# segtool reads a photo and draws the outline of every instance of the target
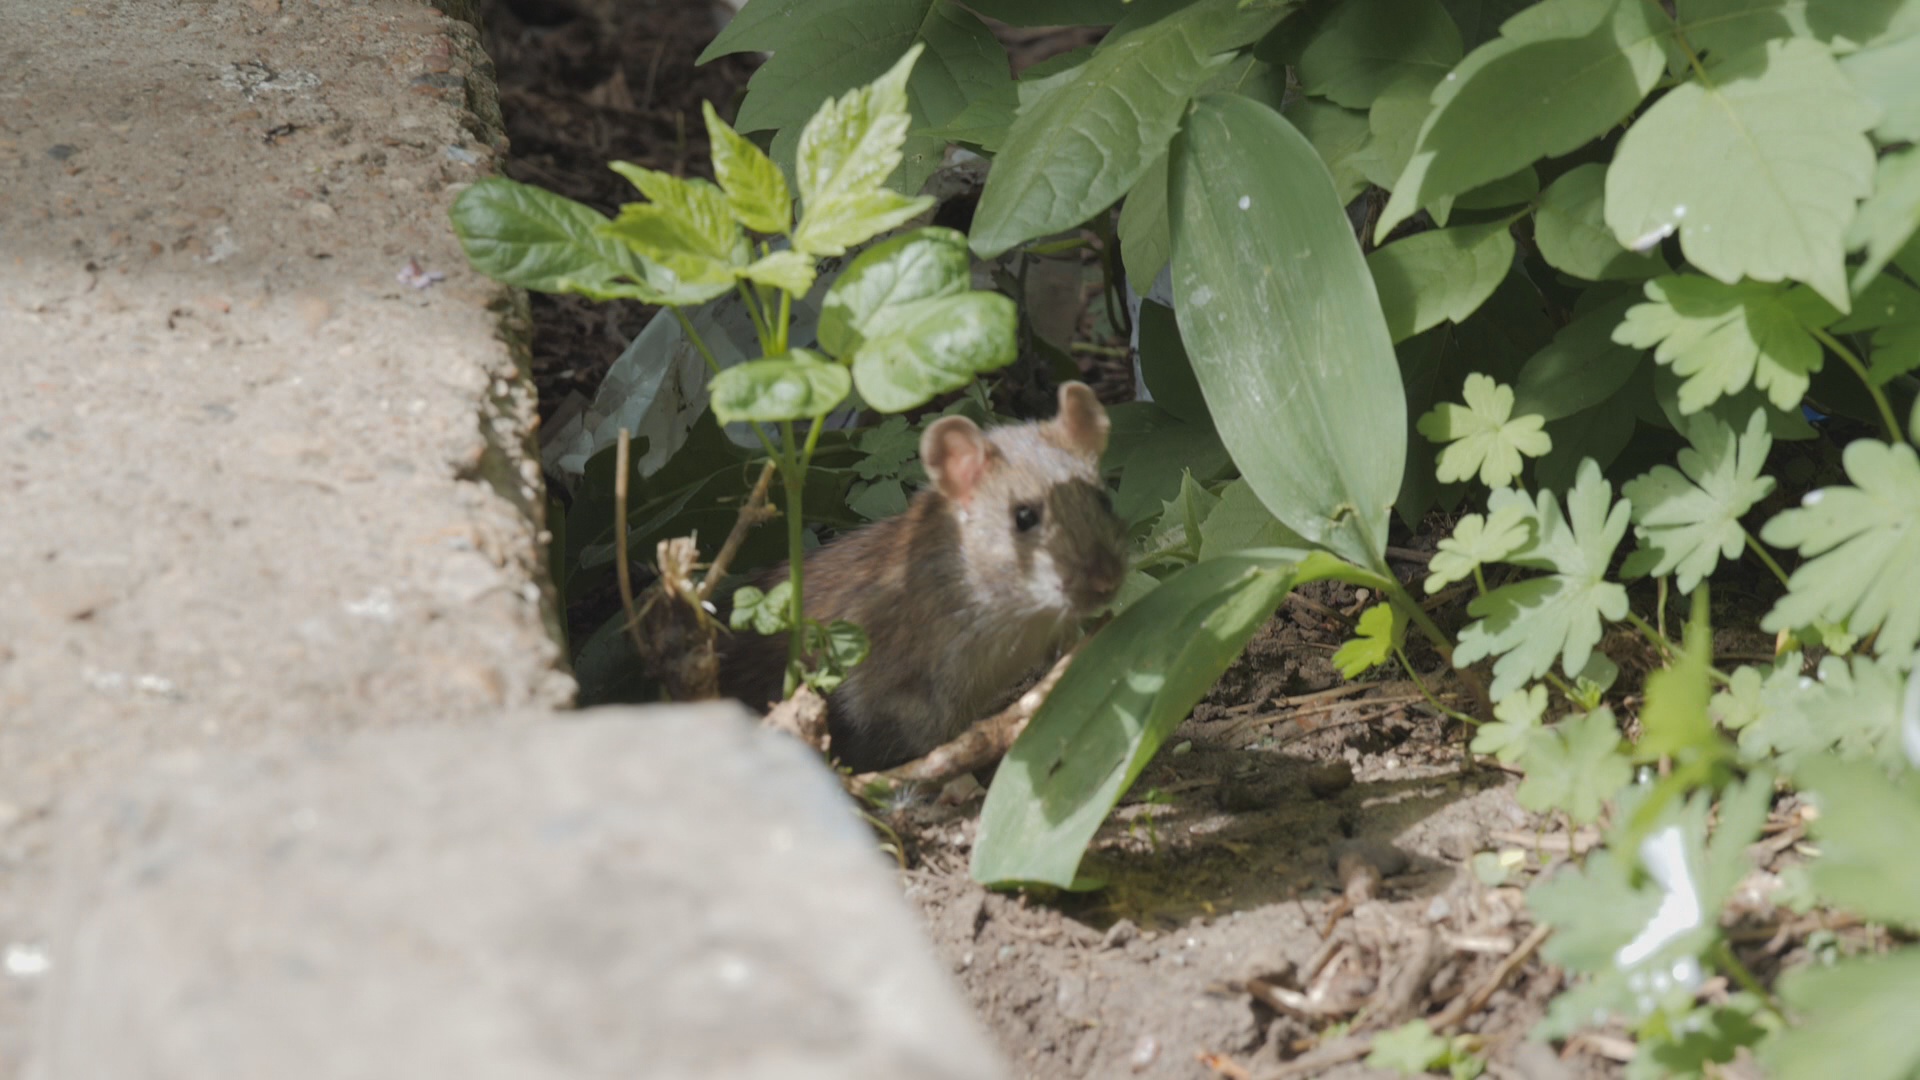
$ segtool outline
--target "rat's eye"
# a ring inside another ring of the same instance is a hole
[[[1038,525],[1041,519],[1041,510],[1036,504],[1027,503],[1018,505],[1014,509],[1014,523],[1019,531],[1026,532]]]

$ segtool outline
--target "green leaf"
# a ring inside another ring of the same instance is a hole
[[[1130,402],[1110,407],[1109,416],[1112,427],[1103,466],[1121,477],[1113,497],[1116,514],[1133,526],[1156,515],[1165,500],[1177,494],[1184,474],[1190,472],[1198,483],[1209,484],[1231,474],[1233,463],[1215,430],[1207,423],[1183,421],[1153,402]]]
[[[1852,54],[1841,61],[1841,66],[1860,96],[1877,108],[1880,119],[1873,131],[1884,142],[1920,141],[1920,88],[1916,88],[1912,73],[1920,66],[1920,32],[1907,35]]]
[[[1609,562],[1629,523],[1630,505],[1612,500],[1611,488],[1591,461],[1582,465],[1575,486],[1568,492],[1566,518],[1553,494],[1542,492],[1536,498],[1534,540],[1505,560],[1516,565],[1552,570],[1552,575],[1507,585],[1471,602],[1468,611],[1479,619],[1462,630],[1455,654],[1456,666],[1465,666],[1487,656],[1498,656],[1491,693],[1498,700],[1550,670],[1557,655],[1568,677],[1583,671],[1602,635],[1604,620],[1621,620],[1628,610],[1626,589],[1606,579]],[[1488,505],[1496,512],[1508,503],[1525,500],[1519,493],[1496,492]]]
[[[1813,827],[1822,854],[1811,867],[1812,884],[1823,899],[1870,919],[1912,929],[1920,926],[1920,860],[1913,859],[1912,838],[1920,833],[1920,782],[1908,771],[1896,783],[1877,765],[1866,762],[1844,762],[1828,756],[1814,756],[1799,764],[1794,778],[1820,811]]]
[[[1718,755],[1724,747],[1707,712],[1711,689],[1712,635],[1707,606],[1707,589],[1695,594],[1692,614],[1683,634],[1683,643],[1671,666],[1651,673],[1646,682],[1645,703],[1640,715],[1642,734],[1635,748],[1635,758],[1646,763],[1668,756],[1682,762],[1704,755]]]
[[[1477,729],[1470,748],[1476,754],[1490,754],[1503,763],[1514,764],[1524,762],[1542,738],[1552,738],[1542,723],[1548,704],[1548,692],[1545,685],[1536,685],[1503,698],[1494,708],[1495,722],[1483,724]]]
[[[1393,1070],[1405,1075],[1426,1075],[1432,1067],[1445,1063],[1450,1056],[1449,1040],[1433,1033],[1426,1020],[1414,1020],[1395,1028],[1381,1032],[1373,1037],[1371,1050],[1364,1062],[1369,1068]]]
[[[1459,30],[1437,0],[1349,0],[1332,8],[1331,14],[1321,20],[1303,44],[1295,67],[1303,89],[1310,94],[1326,97],[1340,105],[1357,109],[1368,108],[1382,89],[1410,71],[1423,71],[1439,78],[1463,56]]]
[[[1128,279],[1139,294],[1149,293],[1161,270],[1167,265],[1171,252],[1169,213],[1167,201],[1168,163],[1163,155],[1154,161],[1128,194],[1122,204],[1117,224],[1123,262]]]
[[[1748,282],[1729,286],[1694,274],[1658,278],[1644,285],[1648,302],[1633,307],[1613,334],[1615,342],[1639,348],[1657,347],[1654,358],[1684,378],[1679,395],[1679,411],[1689,415],[1754,384],[1778,410],[1795,410],[1810,383],[1810,376],[1823,366],[1823,352],[1809,330],[1831,324],[1836,314],[1805,290]]]
[[[1606,133],[1627,116],[1653,87],[1666,67],[1661,39],[1668,31],[1657,7],[1638,0],[1544,0],[1506,21],[1499,38],[1474,49],[1434,91],[1435,108],[1423,125],[1416,149],[1375,229],[1384,236],[1419,209],[1509,175],[1541,158],[1565,154]]]
[[[907,197],[883,186],[901,161],[901,150],[910,124],[906,88],[907,79],[924,47],[916,43],[880,78],[822,106],[800,133],[795,166],[804,211],[791,239],[795,250],[818,256],[840,255],[849,247],[906,222],[932,205],[930,197]]]
[[[1306,139],[1273,110],[1240,96],[1211,96],[1198,101],[1172,153],[1173,269],[1181,331],[1212,416],[1243,474],[1275,516],[1300,535],[1361,566],[1382,567],[1388,516],[1398,491],[1405,454],[1405,429],[1380,414],[1381,405],[1404,400],[1399,373],[1374,287],[1325,167]]]
[[[1471,49],[1496,36],[1502,23],[1532,4],[1535,0],[1441,0],[1456,24],[1466,47]]]
[[[1211,418],[1179,330],[1177,318],[1171,307],[1144,299],[1136,316],[1137,336],[1138,376],[1148,390],[1153,403],[1184,421],[1211,426]]]
[[[1861,439],[1848,445],[1842,457],[1847,474],[1857,487],[1834,486],[1808,493],[1800,507],[1781,512],[1763,528],[1761,538],[1774,547],[1796,547],[1808,559],[1790,577],[1788,594],[1777,602],[1760,625],[1769,631],[1802,627],[1820,619],[1843,622],[1862,635],[1877,627],[1876,652],[1889,656],[1906,656],[1920,641],[1920,461],[1911,447]]]
[[[1249,484],[1243,479],[1236,479],[1221,490],[1218,501],[1207,513],[1201,525],[1199,558],[1204,560],[1252,548],[1282,548],[1307,549],[1307,542],[1272,516]]]
[[[1220,502],[1220,498],[1196,483],[1190,472],[1182,471],[1180,489],[1172,500],[1164,502],[1158,519],[1149,531],[1144,546],[1147,551],[1181,548],[1191,551],[1198,550],[1200,524]]]
[[[1774,478],[1762,474],[1772,443],[1763,413],[1755,411],[1737,442],[1732,428],[1712,415],[1695,416],[1684,432],[1691,446],[1678,454],[1679,470],[1663,465],[1623,485],[1623,492],[1632,504],[1636,535],[1643,545],[1625,562],[1624,576],[1677,574],[1680,592],[1689,593],[1715,570],[1720,560],[1737,558],[1748,537],[1739,519],[1775,488]]]
[[[1332,657],[1332,662],[1345,678],[1351,680],[1368,670],[1392,660],[1396,649],[1405,644],[1406,620],[1393,605],[1380,602],[1362,614],[1356,626],[1357,636],[1343,643]]]
[[[851,355],[852,377],[866,403],[880,412],[900,412],[920,406],[940,394],[963,387],[981,373],[1005,366],[1016,357],[1017,312],[1013,301],[1001,295],[978,291],[884,306],[865,324],[865,339]]]
[[[1130,0],[969,0],[970,6],[986,16],[1020,27],[1045,26],[1111,25],[1119,21],[1127,11]]]
[[[1537,813],[1560,809],[1579,825],[1597,820],[1605,804],[1631,778],[1631,766],[1625,755],[1618,752],[1621,742],[1615,717],[1604,708],[1544,729],[1544,736],[1529,741],[1526,759],[1527,774],[1514,796],[1521,806]]]
[[[1807,283],[1843,312],[1849,303],[1841,239],[1858,200],[1870,192],[1875,153],[1866,135],[1877,111],[1857,95],[1824,46],[1802,39],[1787,39],[1726,58],[1708,70],[1709,82],[1691,81],[1676,87],[1640,117],[1622,139],[1606,177],[1605,218],[1622,246],[1640,251],[1677,230],[1688,262],[1721,282],[1798,280]]]
[[[797,349],[782,355],[735,365],[715,375],[709,386],[711,407],[722,424],[748,420],[764,422],[793,420],[823,416],[839,405],[851,390],[852,378],[846,369],[808,350]]]
[[[846,357],[863,343],[868,325],[880,311],[894,306],[965,293],[971,280],[965,234],[948,228],[926,227],[893,237],[862,252],[846,267],[823,298],[817,336],[822,347],[832,355]]]
[[[1537,415],[1550,422],[1574,415],[1611,399],[1637,371],[1644,351],[1615,343],[1612,335],[1638,297],[1628,293],[1598,305],[1558,331],[1549,345],[1530,357],[1521,370],[1515,388],[1514,412],[1524,415]]]
[[[1909,241],[1920,227],[1920,149],[1911,148],[1882,157],[1876,167],[1873,193],[1860,207],[1846,234],[1847,248],[1855,250],[1865,249],[1866,258],[1856,271],[1853,282],[1856,292],[1869,288],[1870,283],[1881,270]]]
[[[1920,949],[1906,948],[1885,956],[1849,959],[1830,967],[1804,966],[1783,974],[1779,986],[1780,996],[1801,1022],[1761,1045],[1759,1058],[1778,1077],[1818,1077],[1832,1074],[1836,1063],[1844,1063],[1847,1080],[1908,1080],[1920,1066],[1920,1025],[1913,1022],[1912,1003],[1920,998]],[[1902,861],[1911,864],[1911,854],[1902,854]]]
[[[725,192],[707,180],[683,179],[621,161],[609,166],[633,183],[651,201],[623,205],[620,213],[603,231],[632,248],[643,257],[667,268],[687,286],[727,291],[751,259],[751,244],[734,219]]]
[[[1802,678],[1798,652],[1783,658],[1758,686],[1726,705],[1741,710],[1739,740],[1742,753],[1749,760],[1777,758],[1796,770],[1802,762],[1817,757],[1835,756],[1849,761],[1876,755],[1883,763],[1900,762],[1906,677],[1903,670],[1907,657],[1876,659],[1830,655],[1821,661],[1815,679]]]
[[[1551,450],[1551,440],[1542,430],[1544,422],[1539,416],[1513,417],[1514,390],[1478,372],[1468,375],[1464,388],[1465,407],[1444,402],[1420,418],[1417,429],[1431,441],[1448,444],[1440,456],[1437,475],[1443,483],[1459,482],[1477,476],[1488,488],[1504,488],[1521,473],[1523,455],[1537,457]]]
[[[1277,9],[1240,14],[1234,0],[1202,0],[1105,42],[1081,67],[1057,77],[1040,97],[1024,102],[997,158],[976,211],[971,243],[977,253],[990,259],[1025,241],[1077,226],[1136,186],[1167,149],[1190,99],[1230,57],[1219,55],[1239,35],[1249,41],[1277,21],[1283,12]]]
[[[1444,74],[1430,71],[1410,71],[1381,90],[1368,113],[1369,140],[1356,153],[1356,165],[1368,181],[1390,191],[1397,185],[1415,151],[1421,129],[1433,109],[1431,97]],[[1387,231],[1376,228],[1375,236],[1385,237]]]
[[[754,586],[742,586],[733,594],[730,627],[736,631],[750,630],[763,635],[770,635],[784,632],[790,628],[788,620],[791,609],[791,581],[782,581],[765,592]]]
[[[1300,131],[1314,147],[1332,176],[1337,198],[1345,205],[1365,190],[1368,181],[1363,166],[1364,149],[1371,137],[1368,115],[1311,98],[1299,97],[1282,111],[1282,115]]]
[[[1571,169],[1548,187],[1543,195],[1536,216],[1535,239],[1542,257],[1553,267],[1575,277],[1590,281],[1638,280],[1668,272],[1667,264],[1657,249],[1643,253],[1631,252],[1620,244],[1604,222],[1604,194],[1607,166],[1595,162]]]
[[[1086,846],[1114,804],[1177,725],[1271,615],[1293,584],[1293,566],[1289,561],[1247,553],[1197,563],[1177,573],[1122,612],[1085,646],[999,766],[982,812],[970,872],[985,885],[1033,882],[1070,886]]]
[[[738,271],[739,275],[757,284],[780,289],[796,297],[806,296],[815,278],[815,263],[812,257],[793,250],[784,250],[770,253]]]
[[[498,177],[482,179],[461,193],[451,208],[453,226],[474,268],[505,284],[541,292],[578,294],[594,299],[635,298],[653,304],[696,303],[718,293],[690,297],[675,277],[663,267],[647,263],[624,244],[603,233],[610,220],[592,208],[539,188]]]
[[[1365,260],[1374,280],[1391,338],[1396,343],[1446,321],[1461,322],[1483,304],[1507,275],[1513,261],[1515,246],[1506,221],[1419,233],[1375,250]]]
[[[830,694],[844,683],[849,670],[866,659],[870,651],[870,642],[864,630],[855,624],[844,620],[834,620],[824,624],[808,619],[805,635],[805,650],[808,661],[814,665],[805,673],[804,681],[819,693]]]
[[[747,228],[765,234],[786,234],[792,219],[792,199],[784,174],[760,148],[740,135],[717,114],[710,102],[702,102],[702,110],[712,151],[712,162],[716,178],[737,221]]]
[[[1430,573],[1424,589],[1430,596],[1456,581],[1465,580],[1483,565],[1506,559],[1527,544],[1531,538],[1532,518],[1524,499],[1505,503],[1486,517],[1476,514],[1466,515],[1457,522],[1452,535],[1441,540],[1430,564]]]

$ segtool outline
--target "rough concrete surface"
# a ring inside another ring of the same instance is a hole
[[[87,782],[108,790],[145,761],[233,753],[291,737],[320,747],[378,729],[538,720],[571,700],[542,563],[541,492],[517,297],[467,270],[445,213],[461,186],[493,171],[502,147],[490,69],[473,28],[415,0],[0,0],[0,1077],[20,1075],[48,986],[74,959],[53,942],[52,872],[66,828],[61,795]],[[69,898],[85,894],[86,860],[66,859]],[[119,991],[128,1024],[165,1015]],[[250,783],[261,763],[207,771]],[[197,1029],[179,1029],[168,1046],[185,1054]],[[175,948],[166,958],[192,976],[193,958]],[[377,761],[379,752],[356,748],[341,760]],[[218,921],[222,898],[208,895],[204,915]]]
[[[542,1078],[719,1076],[776,1080],[993,1076],[995,1065],[885,874],[883,858],[841,791],[797,741],[755,729],[737,704],[597,711],[581,722],[377,733],[322,748],[296,742],[235,759],[174,755],[134,779],[97,789],[69,812],[65,857],[82,870],[59,893],[66,923],[55,939],[73,974],[53,980],[52,1074],[75,1080],[231,1080],[378,1077]]]

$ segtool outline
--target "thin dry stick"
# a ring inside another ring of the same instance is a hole
[[[1430,1028],[1436,1032],[1451,1031],[1483,1007],[1500,988],[1531,956],[1552,932],[1548,924],[1539,924],[1519,945],[1473,992],[1464,998],[1457,999],[1432,1020]]]
[[[777,470],[775,461],[769,460],[765,465],[746,503],[742,507],[726,540],[713,561],[699,589],[699,599],[704,602],[710,599],[718,583],[725,575],[732,559],[752,528],[777,515],[767,504],[767,494],[770,481]]]
[[[616,455],[615,500],[615,556],[618,586],[625,618],[625,626],[638,656],[645,657],[646,651],[639,629],[639,615],[635,607],[628,558],[628,538],[627,503],[630,468],[630,432],[623,427],[619,430]]]

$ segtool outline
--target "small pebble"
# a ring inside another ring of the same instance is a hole
[[[1325,799],[1344,791],[1353,784],[1354,776],[1352,769],[1346,762],[1337,761],[1317,765],[1308,770],[1304,778],[1307,791],[1316,798]]]
[[[1140,1072],[1150,1066],[1157,1058],[1160,1051],[1160,1044],[1153,1035],[1143,1035],[1137,1041],[1129,1056],[1129,1062],[1133,1072]]]
[[[1138,926],[1128,919],[1122,919],[1109,928],[1102,940],[1102,947],[1106,949],[1123,948],[1139,936]]]

